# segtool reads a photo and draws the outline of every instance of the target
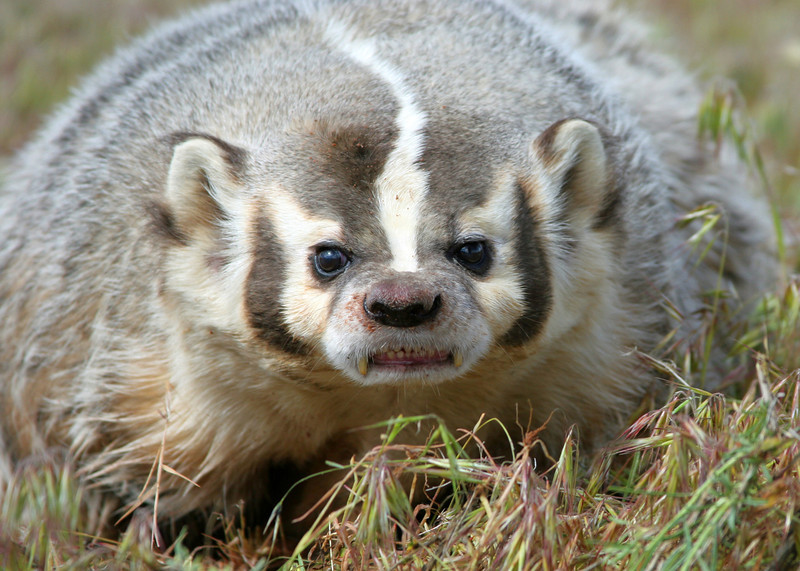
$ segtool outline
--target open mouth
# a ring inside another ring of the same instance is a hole
[[[435,367],[448,366],[460,367],[463,362],[463,355],[458,351],[439,351],[431,349],[415,348],[404,348],[377,353],[369,357],[362,357],[358,363],[358,369],[361,375],[366,375],[370,367],[389,368],[403,370],[416,370]]]

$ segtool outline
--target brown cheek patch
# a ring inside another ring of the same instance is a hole
[[[263,215],[256,220],[254,231],[256,239],[255,256],[246,282],[245,307],[250,325],[256,331],[258,336],[271,346],[288,353],[303,355],[309,353],[309,347],[293,336],[286,325],[279,301],[285,277],[285,257],[280,244],[271,226]]]

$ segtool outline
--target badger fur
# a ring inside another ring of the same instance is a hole
[[[159,515],[172,519],[202,509],[263,501],[276,466],[302,472],[364,452],[378,442],[380,429],[355,430],[397,416],[436,415],[451,429],[472,428],[482,415],[512,427],[548,427],[542,439],[555,454],[566,429],[575,424],[586,448],[603,443],[655,382],[632,350],[650,351],[672,327],[664,300],[690,320],[708,290],[723,287],[739,303],[753,300],[775,272],[767,247],[771,231],[763,204],[750,195],[738,163],[716,155],[695,137],[699,89],[670,59],[648,51],[637,23],[596,0],[245,0],[217,5],[161,27],[101,65],[10,166],[0,196],[0,442],[5,478],[24,460],[63,450],[84,477],[129,505],[141,494],[156,459],[171,469],[161,475]],[[717,241],[699,264],[685,242],[692,230],[675,224],[684,212],[708,202],[724,213],[728,244]],[[491,452],[508,455],[507,440],[492,424],[484,437]],[[406,435],[408,442],[425,440],[425,429]]]

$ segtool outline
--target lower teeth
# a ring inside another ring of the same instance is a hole
[[[385,361],[392,361],[405,358],[415,356],[422,359],[431,358],[435,355],[435,351],[412,351],[401,350],[397,351],[388,351],[378,356]],[[367,376],[369,364],[367,357],[361,357],[358,361],[358,371],[363,376]],[[454,351],[452,354],[453,365],[457,368],[463,366],[463,355],[458,351]]]

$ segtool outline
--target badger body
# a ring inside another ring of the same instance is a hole
[[[763,205],[749,194],[737,163],[717,158],[696,137],[697,87],[670,59],[647,51],[636,23],[601,3],[422,0],[285,1],[248,0],[210,7],[160,28],[100,66],[11,165],[0,196],[0,431],[5,477],[24,459],[63,450],[86,477],[129,504],[141,493],[156,459],[192,481],[165,472],[159,489],[160,515],[177,518],[194,510],[262,500],[276,465],[308,471],[327,459],[342,460],[378,444],[380,429],[359,429],[396,416],[436,415],[451,429],[472,429],[481,417],[524,429],[547,424],[543,439],[554,454],[568,426],[576,425],[587,448],[605,441],[655,381],[632,350],[650,351],[671,328],[664,299],[687,317],[702,306],[701,292],[724,286],[742,301],[753,300],[775,269],[764,252],[770,233]],[[707,202],[723,210],[729,231],[725,257],[720,240],[697,265],[676,222],[685,211]],[[495,454],[509,454],[503,431],[489,424],[484,439]],[[404,438],[424,442],[425,428]]]

